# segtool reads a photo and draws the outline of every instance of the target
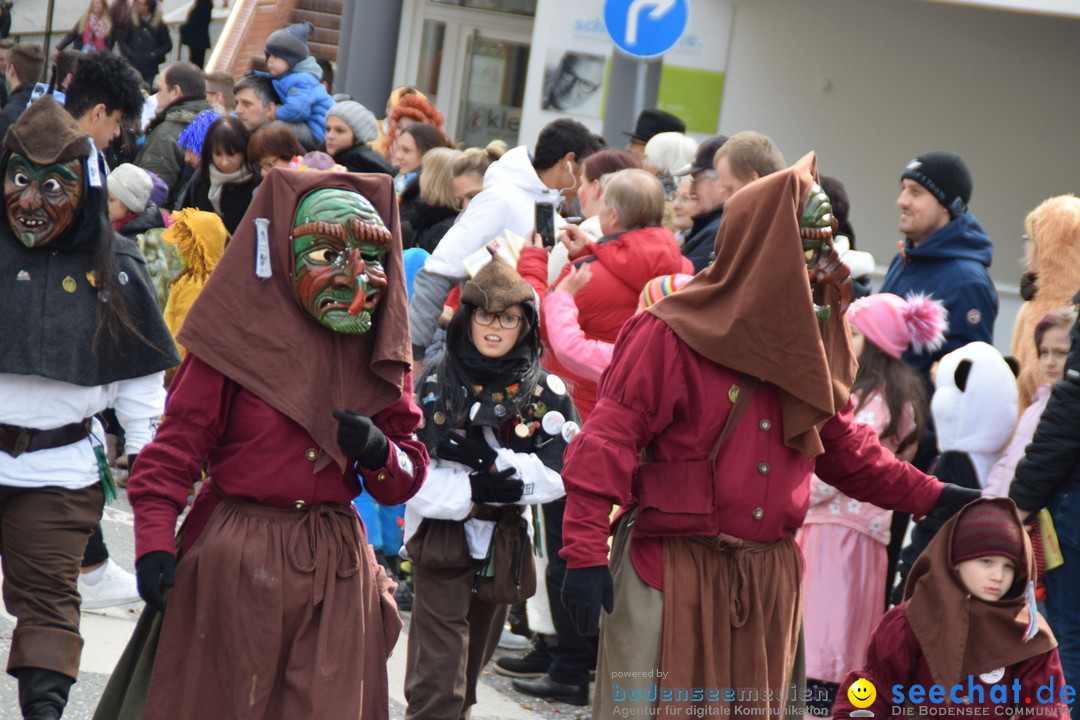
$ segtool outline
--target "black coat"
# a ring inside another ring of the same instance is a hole
[[[366,173],[384,173],[393,177],[395,174],[392,166],[386,158],[375,150],[368,143],[355,145],[334,157],[335,162],[343,166],[351,172]]]
[[[223,188],[221,196],[221,213],[216,211],[208,196],[209,185],[203,182],[201,173],[195,172],[183,195],[177,199],[173,209],[178,210],[184,207],[195,207],[202,210],[219,214],[227,230],[231,235],[235,232],[248,208],[261,179],[257,172],[247,183],[227,185]]]
[[[164,227],[163,219],[160,208],[151,201],[143,212],[136,215],[127,223],[121,227],[117,228],[117,232],[128,239],[137,240],[138,235],[153,229]]]
[[[722,216],[723,206],[721,205],[715,208],[698,214],[693,217],[693,225],[682,248],[682,254],[693,262],[695,273],[699,272],[710,264]]]
[[[432,254],[442,238],[454,223],[458,213],[457,209],[430,205],[418,198],[411,206],[408,219],[402,217],[403,237],[406,232],[404,228],[406,222],[412,231],[412,247],[421,248]]]
[[[0,141],[6,134],[7,130],[15,123],[27,107],[34,87],[34,83],[23,83],[19,89],[9,95],[3,104],[3,108],[0,112]]]
[[[170,31],[161,19],[160,8],[151,23],[143,23],[142,19],[133,16],[130,21],[119,34],[118,40],[122,53],[140,73],[148,84],[152,85],[158,68],[164,61],[173,48]],[[118,31],[114,30],[114,36]]]

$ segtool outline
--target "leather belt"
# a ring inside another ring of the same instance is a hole
[[[31,452],[69,445],[84,439],[89,435],[91,426],[91,418],[79,422],[45,430],[8,425],[0,423],[0,450],[16,458],[24,452]]]

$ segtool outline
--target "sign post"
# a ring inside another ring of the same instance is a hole
[[[607,31],[617,49],[625,55],[638,62],[638,68],[635,92],[635,118],[644,110],[644,101],[646,74],[646,62],[661,57],[676,45],[688,25],[689,11],[689,0],[605,0],[604,19]]]

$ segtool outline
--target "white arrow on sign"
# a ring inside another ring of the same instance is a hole
[[[652,8],[649,14],[650,20],[657,21],[675,7],[677,0],[633,0],[629,6],[627,19],[626,42],[630,47],[637,44],[639,16],[647,8]]]

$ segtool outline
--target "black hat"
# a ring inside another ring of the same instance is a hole
[[[693,162],[688,166],[681,169],[673,175],[677,177],[689,175],[705,170],[712,170],[714,167],[714,158],[717,152],[723,144],[727,142],[728,137],[723,135],[716,135],[704,141],[697,149]]]
[[[657,109],[646,109],[639,114],[633,132],[622,131],[633,139],[646,142],[657,134],[665,132],[673,132],[684,133],[686,129],[685,122],[673,114]]]
[[[900,179],[911,179],[923,186],[949,211],[951,219],[965,213],[972,194],[973,182],[970,170],[963,158],[954,152],[942,150],[922,154],[907,164]]]

